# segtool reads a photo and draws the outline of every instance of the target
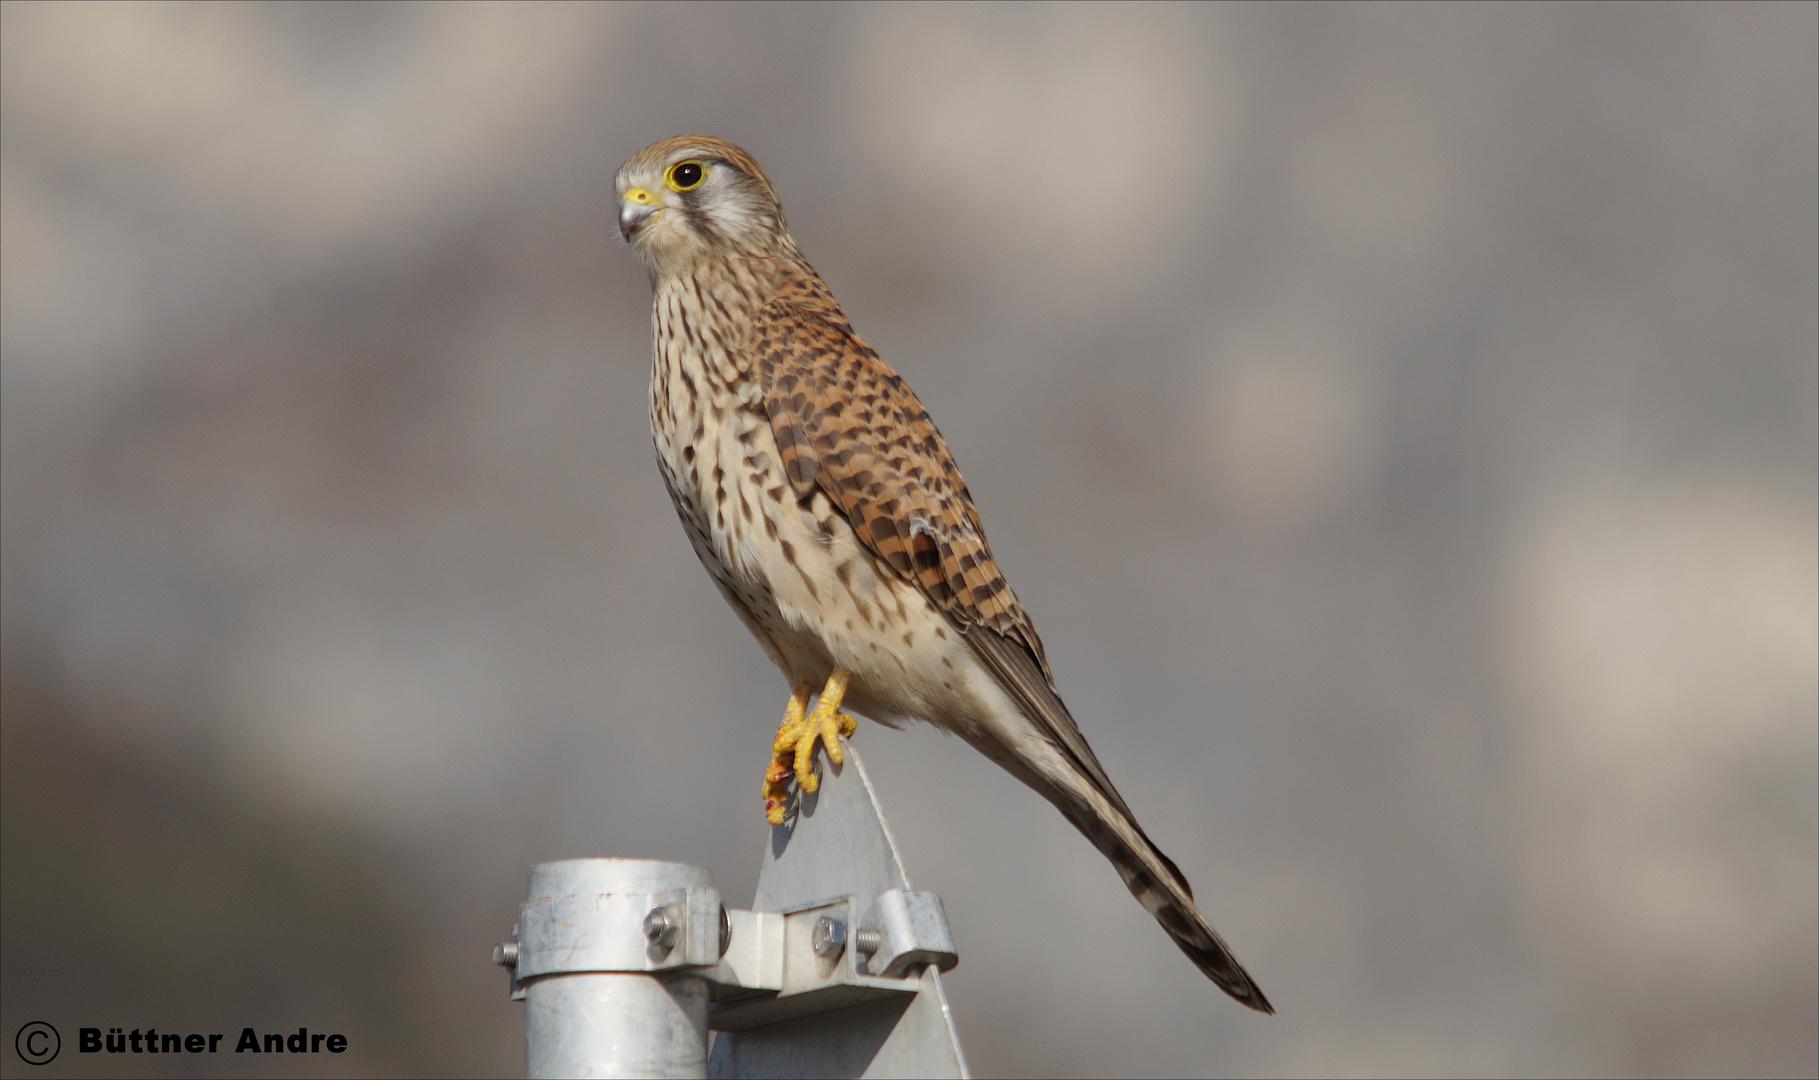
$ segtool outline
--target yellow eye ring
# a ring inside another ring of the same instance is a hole
[[[666,172],[665,185],[674,191],[685,192],[699,187],[705,180],[707,173],[706,165],[700,161],[688,160],[672,165]]]

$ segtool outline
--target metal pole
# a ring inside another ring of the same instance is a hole
[[[519,984],[525,995],[526,1077],[706,1077],[709,989],[700,967],[654,970],[662,966],[700,961],[696,939],[711,933],[716,953],[720,934],[719,901],[707,870],[678,862],[591,857],[538,864],[532,870],[528,900],[522,905],[516,958]]]
[[[819,791],[803,796],[791,821],[770,831],[752,910],[727,910],[705,869],[668,861],[597,858],[538,863],[511,937],[494,948],[494,962],[512,971],[510,996],[525,1003],[526,1074],[533,1077],[722,1077],[814,1077],[821,1076],[964,1077],[968,1074],[939,976],[958,960],[939,896],[912,888],[858,754],[849,744],[845,765],[824,769]],[[709,1058],[709,1027],[719,1033]]]

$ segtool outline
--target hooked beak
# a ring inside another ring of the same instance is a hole
[[[632,240],[635,232],[660,208],[651,194],[642,188],[630,188],[624,195],[619,215],[619,228],[623,238],[628,242]]]

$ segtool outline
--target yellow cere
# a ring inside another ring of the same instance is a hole
[[[623,201],[640,205],[656,205],[656,200],[652,194],[642,188],[633,187],[626,190]]]

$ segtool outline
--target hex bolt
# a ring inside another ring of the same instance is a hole
[[[853,943],[860,952],[868,957],[876,953],[883,943],[883,932],[875,928],[864,928],[855,932],[853,936]]]
[[[515,968],[517,964],[520,952],[520,943],[516,940],[506,940],[496,945],[493,951],[493,964],[504,967]]]
[[[837,956],[844,950],[846,943],[846,927],[843,921],[824,916],[817,919],[812,932],[812,946],[815,953],[822,958],[832,958]]]
[[[653,946],[664,951],[671,949],[679,938],[681,930],[681,913],[678,905],[672,904],[652,908],[643,921],[644,934]]]
[[[718,955],[724,957],[731,944],[733,932],[732,924],[728,910],[723,903],[719,908],[720,930]]]

